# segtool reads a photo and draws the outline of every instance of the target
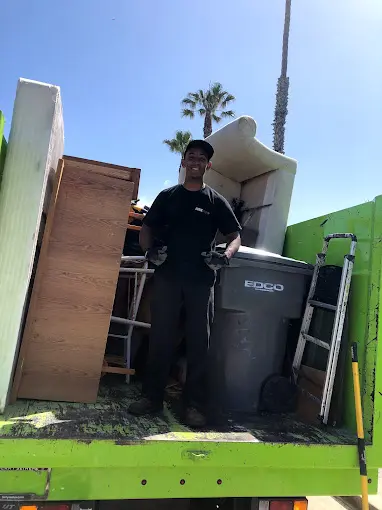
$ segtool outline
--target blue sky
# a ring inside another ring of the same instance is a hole
[[[284,0],[145,0],[33,0],[11,0],[2,5],[0,39],[1,57],[0,106],[7,118],[7,134],[9,130],[17,79],[23,77],[60,85],[63,98],[66,141],[65,152],[70,155],[142,168],[141,196],[152,199],[163,186],[177,181],[178,159],[162,143],[163,139],[172,137],[176,129],[189,129],[196,138],[202,135],[201,119],[189,120],[180,118],[180,102],[187,92],[207,87],[211,81],[219,81],[237,98],[234,108],[238,115],[246,114],[254,117],[258,124],[257,136],[264,144],[271,145],[276,82],[279,76]],[[293,0],[289,64],[290,98],[286,138],[286,154],[299,160],[290,216],[292,223],[369,200],[382,193],[382,165],[379,155],[382,142],[382,3],[378,0]]]

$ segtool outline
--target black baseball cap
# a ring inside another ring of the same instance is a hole
[[[214,153],[214,149],[213,148],[209,143],[204,140],[200,139],[201,140],[193,140],[188,144],[184,153],[184,155],[190,150],[194,148],[198,148],[203,150],[206,154],[209,160],[211,159]]]

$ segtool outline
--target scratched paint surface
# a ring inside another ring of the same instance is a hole
[[[343,431],[325,430],[299,423],[290,416],[259,416],[252,419],[250,423],[227,421],[212,429],[207,429],[197,434],[181,424],[180,403],[174,399],[167,402],[163,415],[152,417],[135,418],[127,412],[128,405],[139,396],[138,387],[125,385],[120,378],[112,378],[108,383],[103,380],[98,399],[96,404],[63,403],[23,400],[7,407],[4,415],[0,417],[0,438],[32,438],[94,440],[104,439],[137,442],[144,440],[175,440],[234,441],[325,444],[354,444],[354,437]]]

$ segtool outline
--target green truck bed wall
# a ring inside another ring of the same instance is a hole
[[[43,495],[49,472],[36,469],[51,468],[49,499],[55,500],[76,499],[110,499],[202,497],[321,495],[354,495],[360,492],[356,447],[252,442],[231,442],[201,441],[197,434],[189,433],[180,440],[142,440],[138,443],[126,441],[89,441],[29,439],[5,439],[0,441],[0,493],[32,492]],[[365,426],[372,444],[367,447],[367,454],[370,482],[370,492],[377,492],[377,469],[382,463],[382,428],[379,421],[382,410],[382,386],[381,355],[378,326],[378,312],[381,299],[380,290],[382,242],[382,197],[377,197],[375,201],[289,227],[286,240],[285,255],[314,262],[315,253],[321,250],[323,236],[333,232],[353,232],[359,238],[350,305],[350,323],[351,339],[360,343]],[[346,378],[346,424],[355,430],[352,385],[349,371]],[[341,264],[344,251],[344,242],[334,241],[327,262]],[[29,471],[15,469],[35,468]]]
[[[356,233],[358,239],[349,306],[349,326],[350,342],[358,342],[359,349],[363,404],[365,434],[370,441],[372,436],[374,409],[375,368],[376,364],[380,281],[381,273],[382,237],[382,200],[380,196],[372,202],[367,203],[289,227],[286,238],[285,255],[315,263],[315,253],[321,251],[324,236],[336,232],[345,232]],[[345,422],[346,428],[356,430],[352,385],[350,354],[350,347],[349,352],[345,382]],[[330,242],[327,260],[328,264],[342,265],[344,255],[349,251],[350,241],[344,240],[334,240]]]

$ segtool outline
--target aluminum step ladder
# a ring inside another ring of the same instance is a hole
[[[292,367],[293,376],[295,384],[297,384],[303,356],[307,341],[324,348],[328,351],[328,356],[323,393],[320,402],[320,411],[319,418],[323,424],[327,424],[328,420],[336,373],[348,300],[357,242],[357,238],[354,234],[346,233],[334,233],[325,237],[322,252],[318,253],[316,257],[316,262],[309,291],[307,302]],[[344,256],[344,262],[336,305],[314,300],[320,270],[325,264],[329,244],[332,239],[351,239],[351,244],[349,253]],[[309,331],[315,307],[328,310],[335,311],[335,314],[330,344],[323,341],[310,335]]]
[[[122,256],[119,273],[119,278],[127,278],[133,282],[133,288],[132,299],[127,304],[127,318],[111,316],[110,322],[127,326],[127,333],[122,335],[109,332],[108,337],[121,339],[124,343],[124,356],[122,360],[117,356],[105,357],[102,373],[117,373],[126,375],[126,382],[130,384],[130,376],[135,374],[135,370],[131,366],[131,346],[134,327],[147,328],[152,328],[150,323],[141,322],[136,320],[145,284],[148,276],[154,273],[154,269],[149,269],[147,260],[145,256]],[[143,220],[145,215],[130,209],[129,216],[129,224],[127,226],[127,230],[136,231],[140,231],[142,226],[130,224],[130,220],[134,219]],[[108,361],[117,366],[109,366]],[[130,296],[130,285],[128,295]]]
[[[140,322],[136,320],[147,276],[154,273],[154,269],[149,269],[147,259],[143,256],[122,256],[121,261],[122,267],[120,267],[120,277],[133,278],[134,290],[132,300],[128,307],[128,318],[124,318],[111,316],[111,323],[116,323],[128,326],[126,335],[118,335],[109,333],[108,337],[121,338],[124,342],[124,353],[126,373],[126,382],[130,383],[130,375],[134,375],[135,371],[131,369],[131,346],[134,327],[151,328],[151,323]],[[136,264],[141,264],[141,267],[136,267]],[[131,267],[125,267],[127,263]]]

